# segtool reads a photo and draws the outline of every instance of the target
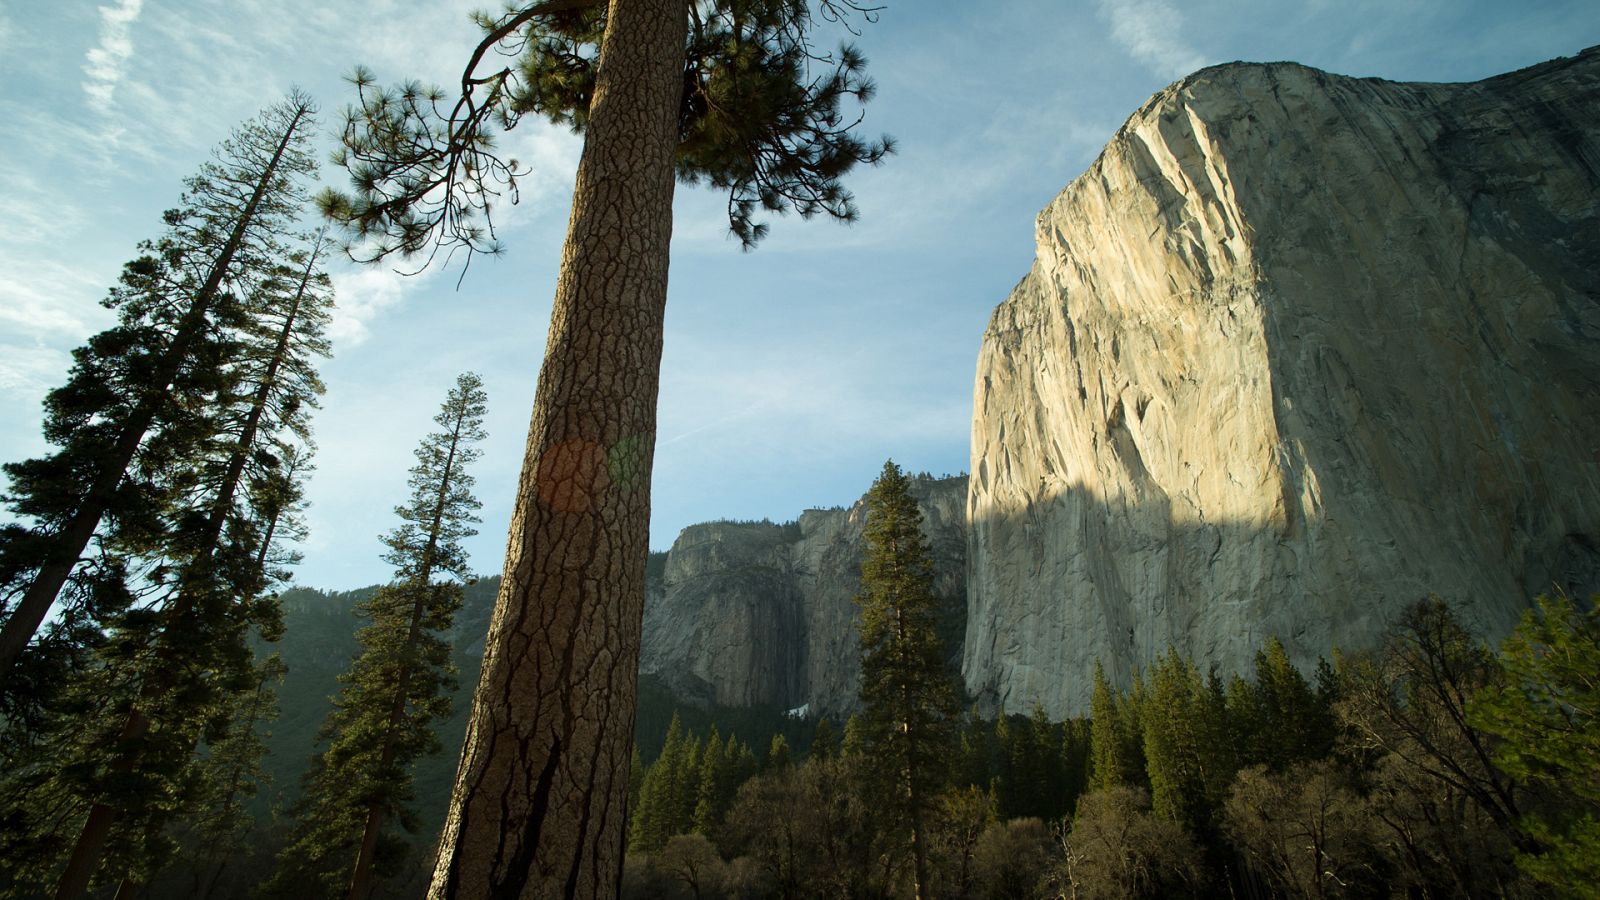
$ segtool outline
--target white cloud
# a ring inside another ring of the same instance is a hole
[[[24,334],[57,343],[75,343],[110,321],[112,315],[97,304],[108,282],[99,266],[82,267],[58,261],[35,260],[22,262],[14,267],[8,278],[0,280],[0,326],[8,336]]]
[[[1132,57],[1164,77],[1178,78],[1204,66],[1207,60],[1181,39],[1182,18],[1177,9],[1165,0],[1100,0],[1100,12],[1111,24],[1112,37],[1127,50]]]
[[[7,189],[0,197],[0,243],[28,244],[46,247],[57,247],[69,241],[72,236],[81,234],[87,222],[87,215],[81,207],[71,202],[58,187],[44,183],[26,170],[14,170],[7,176]]]
[[[105,289],[105,276],[98,265],[74,266],[17,254],[8,278],[0,280],[0,454],[0,458],[17,458],[37,450],[37,409],[46,390],[62,382],[71,364],[70,350],[91,333],[109,325],[114,315],[97,304]]]
[[[520,170],[529,173],[518,181],[519,196],[516,205],[510,204],[504,194],[494,209],[495,227],[500,234],[533,218],[552,216],[552,205],[563,202],[570,196],[582,147],[582,138],[569,130],[529,116],[514,130],[499,136],[498,154],[507,161],[515,160]],[[564,220],[565,209],[553,211],[553,219]]]
[[[89,99],[90,106],[100,113],[110,113],[115,88],[123,79],[125,65],[134,50],[130,35],[131,26],[141,12],[143,0],[119,0],[115,6],[99,7],[101,22],[98,44],[87,52],[83,69],[87,79],[82,86]]]
[[[438,268],[430,268],[421,274],[408,276],[389,268],[366,267],[350,269],[331,275],[335,291],[335,311],[328,329],[329,337],[340,350],[360,345],[370,336],[369,324],[387,310],[402,303],[407,293],[422,282],[431,280]]]

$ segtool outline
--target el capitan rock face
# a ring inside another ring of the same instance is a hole
[[[1022,713],[1037,699],[1055,717],[1086,712],[1096,657],[1121,685],[1170,645],[1224,671],[1246,667],[1263,640],[1277,634],[1302,664],[1337,646],[1368,646],[1401,607],[1433,591],[1454,602],[1468,623],[1493,635],[1507,630],[1531,596],[1558,584],[1585,592],[1600,586],[1600,49],[1474,84],[1406,84],[1340,77],[1290,63],[1205,68],[1155,96],[1122,127],[1097,161],[1038,216],[1036,264],[991,318],[977,365],[969,500],[969,611],[962,672],[970,690],[991,705]]]
[[[648,580],[640,673],[660,677],[677,696],[692,702],[730,706],[775,705],[792,708],[809,705],[811,713],[842,714],[857,709],[859,688],[859,610],[853,601],[859,586],[866,509],[863,499],[848,509],[807,509],[796,522],[779,525],[768,522],[713,522],[684,528],[657,573]],[[933,552],[936,591],[947,614],[958,621],[965,606],[965,476],[941,479],[914,478],[913,485]]]

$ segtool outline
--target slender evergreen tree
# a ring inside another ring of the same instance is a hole
[[[702,755],[693,819],[693,830],[714,840],[726,811],[725,793],[732,794],[726,788],[732,774],[726,743],[721,739],[718,729],[713,725],[708,736]]]
[[[910,479],[890,460],[869,492],[861,591],[862,696],[867,744],[892,782],[886,795],[890,819],[909,834],[914,870],[914,893],[919,899],[928,896],[927,818],[937,795],[949,778],[948,766],[955,746],[954,726],[959,709],[958,697],[936,629],[938,606],[932,590],[931,554],[922,531],[922,515],[910,490]]]
[[[405,854],[405,842],[384,829],[394,819],[407,831],[415,831],[411,766],[417,759],[441,749],[433,724],[447,716],[456,678],[445,633],[461,603],[469,564],[461,541],[475,533],[477,502],[468,468],[482,453],[473,446],[486,436],[482,426],[486,402],[480,377],[470,373],[459,376],[435,420],[442,430],[429,434],[418,447],[410,478],[411,498],[395,510],[403,523],[383,537],[397,578],[359,607],[370,623],[357,635],[361,646],[319,737],[328,747],[315,758],[295,813],[299,823],[282,857],[277,886],[292,891],[318,885],[326,896],[367,897],[375,878],[389,873]]]
[[[630,851],[646,853],[660,852],[667,840],[675,834],[677,791],[687,751],[687,738],[682,731],[679,716],[674,711],[660,755],[645,771],[641,785],[638,807],[632,811],[629,841]]]
[[[786,737],[781,734],[775,734],[770,743],[762,765],[764,771],[778,770],[790,768],[793,764],[791,752]]]
[[[139,612],[160,610],[161,616],[121,615],[109,624],[124,653],[106,660],[129,696],[122,734],[132,727],[158,731],[165,738],[152,748],[135,741],[113,742],[109,766],[162,773],[192,788],[200,779],[187,773],[203,734],[225,728],[235,702],[231,695],[254,693],[260,681],[248,637],[253,633],[274,642],[283,630],[276,596],[269,594],[271,538],[283,518],[282,508],[256,509],[251,502],[267,496],[251,489],[282,480],[286,462],[310,441],[308,417],[323,390],[315,365],[329,350],[323,334],[332,302],[331,287],[319,267],[328,245],[319,234],[301,251],[290,251],[279,239],[264,234],[259,246],[277,253],[280,261],[253,269],[247,302],[240,303],[218,342],[228,354],[216,367],[218,386],[208,412],[212,430],[177,479],[170,520],[146,550],[157,566],[145,578],[159,591],[158,603]],[[132,796],[122,803],[95,802],[68,867],[92,854],[95,840],[111,840],[110,869],[123,870],[123,892],[131,895],[172,852],[164,821],[195,813],[191,790],[154,816]]]
[[[1203,835],[1210,829],[1234,773],[1228,761],[1221,708],[1212,702],[1212,694],[1192,663],[1171,648],[1151,666],[1144,710],[1142,740],[1150,787],[1153,814],[1182,824],[1193,833]]]
[[[823,760],[830,759],[838,755],[839,749],[839,741],[832,724],[827,718],[823,717],[818,721],[808,753],[808,758]]]
[[[1107,790],[1126,783],[1128,766],[1121,753],[1122,744],[1120,736],[1123,730],[1118,714],[1118,697],[1112,691],[1100,662],[1096,659],[1091,700],[1091,783],[1094,790]]]
[[[852,714],[847,718],[840,749],[840,755],[854,757],[864,753],[866,748],[865,726],[859,714]]]
[[[323,243],[296,255],[280,231],[296,193],[293,175],[303,167],[309,103],[295,98],[237,132],[218,162],[189,183],[196,213],[169,216],[174,234],[146,270],[148,289],[122,303],[123,325],[160,351],[138,356],[82,352],[71,382],[52,398],[87,396],[97,366],[113,375],[154,372],[155,381],[121,382],[131,393],[122,405],[86,423],[121,442],[145,418],[134,467],[116,474],[120,499],[103,527],[100,553],[114,556],[137,588],[119,608],[104,607],[77,624],[91,639],[77,649],[88,659],[54,699],[31,758],[6,774],[20,792],[61,798],[50,812],[25,799],[6,811],[46,862],[70,846],[56,885],[57,897],[80,897],[98,873],[130,895],[172,852],[166,825],[195,808],[195,749],[228,718],[234,695],[255,690],[259,682],[249,641],[251,633],[271,641],[282,631],[278,607],[268,588],[275,577],[273,542],[298,530],[293,521],[309,439],[307,416],[321,390],[313,359],[327,351],[321,333],[331,296],[318,266]],[[76,458],[67,452],[11,468],[22,484]],[[232,231],[218,255],[231,260],[225,274],[204,235],[227,226]],[[91,505],[93,491],[66,501],[75,518]],[[54,576],[48,552],[28,591]],[[128,322],[177,324],[140,330]]]
[[[680,764],[671,775],[670,833],[674,836],[693,832],[694,813],[698,800],[705,750],[698,738],[691,733],[685,737],[685,745]]]

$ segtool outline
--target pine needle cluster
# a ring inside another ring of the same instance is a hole
[[[608,10],[600,0],[549,0],[513,6],[502,14],[474,14],[485,35],[466,66],[459,95],[411,82],[384,88],[362,67],[351,76],[360,100],[346,115],[339,161],[352,175],[352,192],[327,191],[318,199],[325,213],[349,226],[355,254],[366,260],[438,250],[499,253],[491,209],[503,194],[516,202],[518,178],[528,173],[517,161],[499,156],[494,138],[531,114],[585,132]],[[690,26],[685,49],[676,169],[680,180],[728,191],[729,229],[749,250],[769,232],[761,214],[794,211],[806,218],[821,214],[849,223],[859,215],[842,178],[858,164],[876,165],[894,149],[892,138],[863,139],[855,131],[875,90],[862,53],[848,42],[826,52],[813,41],[819,25],[876,20],[878,8],[846,0],[789,0],[719,0],[689,3]]]

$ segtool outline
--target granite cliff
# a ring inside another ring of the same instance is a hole
[[[866,509],[864,499],[847,509],[807,509],[794,523],[723,522],[694,525],[684,529],[647,583],[640,674],[657,676],[685,701],[724,706],[780,705],[789,709],[809,705],[811,713],[844,713],[856,708],[859,683],[858,611],[853,602],[859,583]],[[938,479],[919,477],[912,481],[935,560],[936,588],[945,609],[952,652],[958,654],[965,607],[966,477]]]
[[[1034,267],[991,317],[977,365],[968,515],[969,603],[963,670],[969,690],[991,705],[1022,713],[1037,700],[1055,717],[1085,712],[1096,658],[1121,685],[1170,645],[1226,672],[1246,665],[1262,640],[1276,634],[1303,665],[1330,648],[1369,645],[1400,607],[1433,591],[1454,602],[1470,624],[1492,635],[1507,630],[1531,596],[1556,584],[1584,592],[1600,585],[1600,49],[1473,84],[1409,84],[1341,77],[1290,63],[1208,67],[1160,92],[1126,122],[1093,165],[1039,214]]]

